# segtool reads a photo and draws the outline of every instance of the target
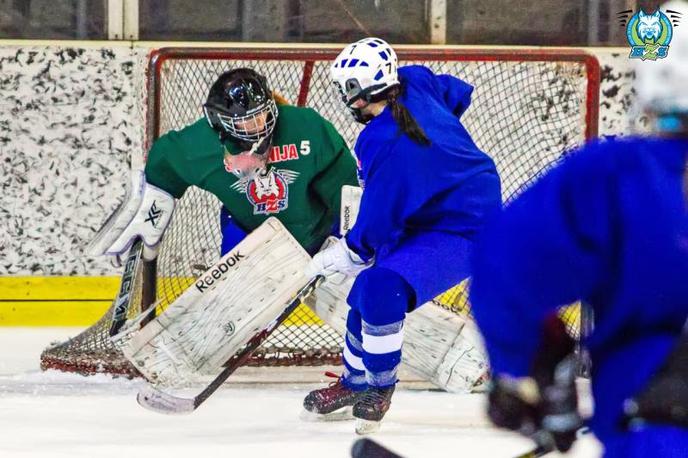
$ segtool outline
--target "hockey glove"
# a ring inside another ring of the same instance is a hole
[[[369,266],[359,256],[348,247],[345,238],[341,238],[337,242],[317,253],[306,267],[304,272],[310,279],[318,275],[322,275],[326,277],[338,272],[350,276],[354,276],[364,269]]]
[[[531,377],[514,378],[507,375],[496,375],[489,393],[488,416],[498,426],[512,430],[532,438],[542,447],[564,451],[569,450],[576,438],[576,432],[583,426],[579,412],[575,382],[577,365],[573,349],[573,342],[566,332],[564,324],[557,318],[546,323],[542,348],[535,360]]]

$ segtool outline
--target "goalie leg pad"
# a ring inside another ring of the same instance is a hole
[[[363,192],[362,188],[348,185],[343,185],[341,193],[340,218],[340,235],[343,236],[350,230],[357,218],[359,211],[361,198]]]
[[[217,375],[224,364],[254,336],[264,330],[278,317],[292,297],[309,282],[302,272],[310,257],[277,219],[271,217],[203,274],[159,316],[139,330],[133,325],[112,339],[116,344],[149,381],[162,386],[180,387],[196,383],[205,375]]]
[[[404,326],[404,345],[402,351],[402,362],[415,372],[427,380],[448,391],[462,393],[484,390],[489,372],[488,361],[481,337],[473,320],[469,317],[455,314],[432,302],[428,302],[407,315]],[[346,300],[355,279],[342,276],[330,276],[306,302],[323,321],[342,335],[346,335],[346,319],[350,308]]]

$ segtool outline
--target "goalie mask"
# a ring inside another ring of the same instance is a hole
[[[362,100],[369,103],[381,101],[385,98],[387,90],[399,84],[397,69],[398,64],[396,54],[389,44],[378,38],[365,38],[349,45],[338,55],[330,69],[331,77],[344,102],[356,121],[365,124],[373,117],[360,112],[363,107],[354,107],[357,101]]]
[[[203,106],[205,117],[212,128],[220,134],[221,141],[230,136],[246,149],[252,144],[271,136],[276,123],[278,112],[272,93],[267,84],[266,78],[251,69],[240,68],[223,73],[210,88],[207,100]]]

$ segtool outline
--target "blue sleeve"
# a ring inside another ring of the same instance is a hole
[[[424,204],[428,190],[433,188],[432,173],[428,173],[430,168],[418,163],[411,164],[411,159],[417,152],[405,152],[401,154],[386,154],[381,164],[376,164],[365,178],[365,185],[357,218],[355,224],[346,236],[348,245],[366,261],[372,258],[380,247],[397,240],[404,230],[406,219]]]
[[[436,83],[445,102],[449,108],[457,118],[461,117],[470,104],[473,90],[473,86],[451,75],[444,74],[435,76]]]
[[[605,153],[603,145],[594,145],[587,150],[579,152],[548,174],[505,209],[488,224],[478,242],[473,259],[473,278],[471,286],[471,302],[474,314],[483,335],[494,372],[520,376],[529,374],[534,356],[538,350],[543,320],[559,307],[594,295],[612,268],[608,251],[613,249],[614,220],[616,215],[617,189],[613,175],[613,156]]]
[[[223,256],[233,249],[237,245],[246,237],[247,232],[242,229],[231,215],[223,204],[220,211],[220,225],[222,237],[221,244],[221,256]]]

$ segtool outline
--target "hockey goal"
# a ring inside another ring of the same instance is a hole
[[[581,51],[554,49],[401,48],[397,50],[401,65],[415,63],[426,65],[437,73],[447,73],[460,77],[475,87],[471,106],[461,119],[479,147],[494,158],[503,180],[503,198],[507,202],[535,177],[554,163],[569,149],[597,135],[599,66],[595,57]],[[345,110],[329,79],[328,67],[340,49],[225,48],[221,49],[165,48],[150,53],[148,72],[146,133],[148,146],[160,135],[172,129],[178,129],[202,117],[201,106],[212,83],[221,72],[238,67],[250,67],[265,75],[272,88],[293,104],[312,107],[335,125],[349,145],[353,145],[360,128]],[[144,297],[152,295],[162,308],[177,298],[192,281],[219,257],[220,235],[218,219],[220,204],[215,197],[192,187],[180,200],[157,261],[157,274],[138,275],[133,291],[137,304],[129,313],[138,313]],[[301,306],[279,327],[253,356],[249,364],[276,365],[338,363],[343,338],[322,322],[305,306]],[[97,372],[133,375],[137,373],[109,342],[107,338],[113,312],[113,307],[98,322],[73,339],[45,350],[41,356],[41,367],[89,374]],[[469,313],[465,285],[460,285],[438,297],[435,301],[459,313]],[[586,323],[579,306],[571,306],[562,312],[572,334],[578,337]]]

